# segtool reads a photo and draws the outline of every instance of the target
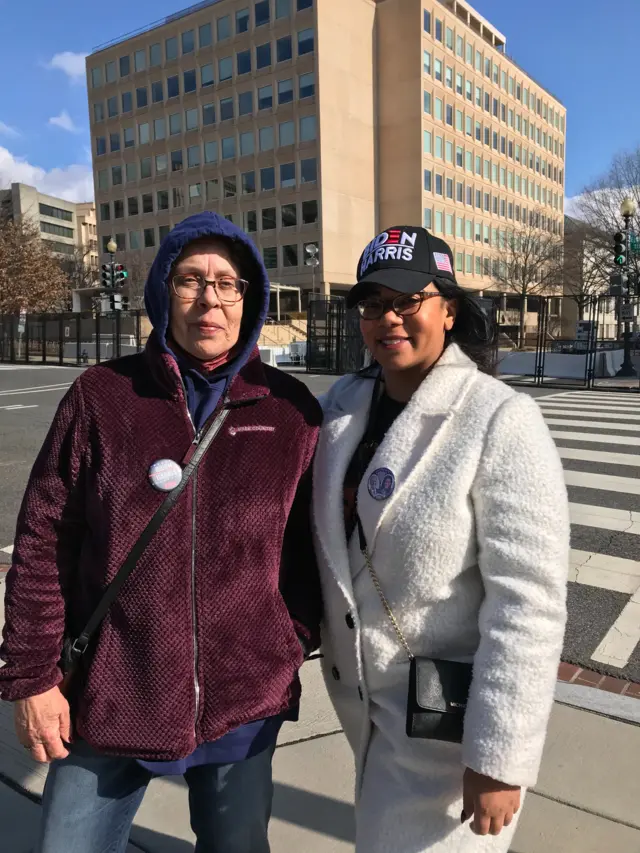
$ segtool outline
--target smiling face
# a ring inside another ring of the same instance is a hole
[[[408,371],[423,373],[429,370],[441,356],[445,345],[445,333],[453,328],[455,320],[455,304],[439,296],[434,296],[424,300],[418,312],[407,316],[399,316],[390,309],[377,320],[361,319],[361,331],[365,342],[374,359],[380,364],[385,373]],[[378,286],[370,293],[386,301],[402,295],[386,287]],[[426,294],[439,294],[436,287],[432,282],[424,289]]]
[[[177,344],[185,351],[199,360],[211,361],[225,354],[238,343],[243,312],[243,299],[234,304],[223,304],[213,287],[208,286],[200,296],[192,300],[180,299],[170,286],[170,331]],[[173,268],[171,276],[195,273],[210,281],[224,277],[241,278],[240,271],[234,263],[224,242],[212,239],[199,241],[186,247]]]

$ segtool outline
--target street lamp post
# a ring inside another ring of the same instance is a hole
[[[631,223],[637,211],[637,205],[633,198],[627,197],[621,202],[620,212],[624,220],[624,230],[626,253],[625,265],[627,280],[626,291],[624,295],[624,306],[627,308],[632,305],[630,298],[631,280],[631,268],[630,247]],[[624,324],[624,360],[616,376],[623,378],[637,378],[638,374],[635,369],[631,357],[631,336],[630,321],[626,310]]]
[[[117,243],[112,236],[106,247],[107,251],[110,255],[110,263],[114,263],[114,257],[117,250]]]

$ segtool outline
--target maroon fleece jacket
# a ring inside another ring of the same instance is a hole
[[[106,753],[161,760],[179,759],[240,725],[286,711],[300,700],[298,672],[303,657],[299,637],[316,647],[321,614],[320,591],[310,532],[310,469],[321,418],[320,406],[300,381],[261,363],[257,350],[232,383],[228,396],[231,412],[187,488],[147,548],[102,625],[99,635],[82,661],[72,707],[76,734]],[[166,495],[152,488],[147,474],[152,463],[160,459],[184,460],[194,439],[179,377],[152,340],[144,353],[86,369],[64,397],[31,475],[18,521],[13,563],[6,580],[6,622],[0,655],[7,665],[0,670],[0,694],[6,701],[38,695],[61,682],[59,663],[64,633],[78,634],[138,536]]]

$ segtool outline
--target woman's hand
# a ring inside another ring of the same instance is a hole
[[[57,686],[40,695],[16,701],[14,711],[16,733],[21,744],[29,750],[33,759],[41,763],[49,763],[54,760],[66,758],[69,754],[64,744],[71,742],[71,728],[69,704]]]
[[[509,826],[520,807],[521,797],[521,788],[517,786],[511,786],[466,768],[463,779],[463,804],[462,823],[472,818],[470,829],[477,835],[484,836],[490,834],[495,836],[499,835],[503,828]]]

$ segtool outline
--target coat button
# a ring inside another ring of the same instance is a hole
[[[331,671],[332,673],[333,678],[337,681],[341,680],[340,679],[340,673],[338,669],[334,666]]]
[[[355,628],[355,623],[353,617],[351,613],[347,613],[345,619],[348,628],[352,630]]]
[[[358,690],[358,692],[360,700],[363,701],[364,701],[363,692],[361,687],[359,685]]]

